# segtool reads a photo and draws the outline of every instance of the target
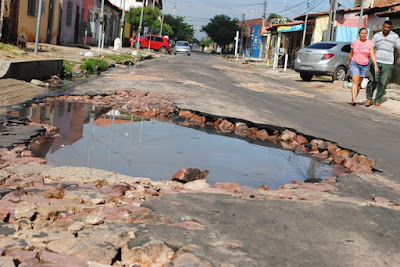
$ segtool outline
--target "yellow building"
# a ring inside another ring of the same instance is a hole
[[[323,15],[315,18],[315,26],[313,34],[311,43],[317,43],[317,42],[329,40],[328,35],[329,35],[328,30],[329,32],[329,14],[327,15]]]
[[[7,3],[5,17],[5,30],[10,32],[5,34],[4,39],[5,42],[15,43],[19,40],[23,39],[27,42],[35,42],[37,23],[39,4],[39,0],[18,0],[16,1],[8,1]],[[61,0],[43,0],[42,5],[41,20],[39,36],[39,42],[56,44],[59,30],[61,7]]]

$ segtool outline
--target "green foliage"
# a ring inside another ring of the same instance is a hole
[[[184,17],[176,16],[178,17],[172,17],[174,16],[168,14],[164,16],[164,22],[169,25],[170,25],[173,32],[173,33],[174,34],[170,35],[170,39],[177,40],[183,40],[191,42],[195,32],[194,26],[189,24],[185,22],[184,21]]]
[[[280,15],[275,13],[272,13],[268,16],[267,21],[270,21],[276,19],[282,19],[282,15],[281,17]]]
[[[212,38],[206,37],[208,38],[203,39],[200,44],[201,45],[205,44],[203,45],[206,46],[206,47],[211,45],[213,42],[211,39]]]
[[[166,35],[170,36],[173,36],[174,32],[169,24],[165,23],[163,23],[162,34],[160,35],[164,36]],[[156,21],[153,26],[152,33],[158,35],[160,32],[161,27],[161,23],[160,21]]]
[[[150,6],[146,6],[145,8],[144,6],[143,14],[142,27],[153,27],[156,22],[157,22],[159,17],[161,13],[159,9],[158,8],[154,8],[154,9]],[[138,29],[140,24],[140,20],[142,7],[138,7],[136,8],[131,8],[125,15],[125,21],[129,23],[134,26],[134,28]],[[142,28],[141,31],[143,30]]]
[[[87,59],[83,59],[83,62],[81,66],[81,69],[89,72],[104,71],[108,69],[108,64],[105,60],[96,58],[89,58]]]
[[[208,24],[202,27],[201,31],[206,32],[209,37],[213,40],[220,46],[223,48],[224,46],[233,42],[236,33],[239,29],[238,24],[237,26],[238,20],[236,19],[232,19],[226,15],[217,15],[212,18]]]
[[[118,63],[122,63],[131,59],[133,58],[130,55],[126,54],[120,54],[118,55],[105,55],[105,57],[109,59]]]
[[[72,77],[73,69],[76,64],[72,62],[67,60],[63,60],[63,71],[64,77],[68,77],[68,78]]]

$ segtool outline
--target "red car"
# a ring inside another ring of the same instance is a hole
[[[145,36],[141,36],[139,43],[140,43],[140,47],[145,48],[149,48],[150,45],[150,49],[157,50],[160,52],[165,53],[165,52],[170,50],[168,39],[165,38],[161,36],[153,35],[143,35]],[[135,38],[134,45],[135,48],[137,44],[137,38]]]

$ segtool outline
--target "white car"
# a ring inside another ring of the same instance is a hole
[[[189,42],[185,41],[177,41],[174,48],[174,55],[176,55],[178,53],[184,53],[190,56],[191,52],[191,50]]]

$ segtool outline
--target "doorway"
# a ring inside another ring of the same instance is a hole
[[[54,8],[54,0],[49,0],[49,8],[48,23],[46,35],[46,43],[51,43],[52,39],[53,26]]]

